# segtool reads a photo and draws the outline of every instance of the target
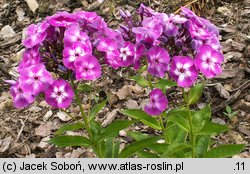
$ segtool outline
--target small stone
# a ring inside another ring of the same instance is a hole
[[[218,92],[220,96],[226,99],[228,99],[230,96],[229,92],[223,87],[221,83],[218,83],[218,85],[217,83],[215,87]]]
[[[143,109],[144,108],[146,104],[148,104],[150,100],[148,99],[143,100],[140,104],[140,108]]]
[[[122,130],[120,131],[119,132],[119,136],[123,137],[127,137],[127,135],[126,131]]]
[[[127,109],[139,109],[139,105],[138,104],[135,100],[129,99],[125,104]]]
[[[36,113],[42,110],[40,107],[36,106],[33,106],[28,109],[30,112],[35,112]]]
[[[26,49],[21,49],[20,51],[15,54],[17,55],[12,56],[11,59],[13,62],[17,62],[21,60],[24,52],[25,50]]]
[[[13,30],[11,26],[7,25],[3,27],[0,32],[0,36],[5,39],[11,38],[12,37],[16,34],[14,30]]]
[[[216,123],[224,125],[227,123],[222,119],[218,117],[216,117],[211,120],[215,123]]]
[[[86,150],[81,148],[77,148],[77,149],[72,151],[70,158],[78,158],[83,154],[87,151]]]
[[[31,155],[26,155],[25,158],[36,158],[36,155],[34,154],[29,154]]]
[[[48,137],[50,136],[46,137],[42,139],[41,140],[39,144],[38,143],[38,147],[41,149],[45,149],[48,148],[50,144],[46,141],[48,141],[52,138]]]
[[[102,125],[104,127],[105,127],[111,123],[114,119],[117,114],[117,111],[120,109],[114,109],[113,111],[109,112],[106,116],[106,117],[103,122]]]
[[[28,5],[30,9],[33,13],[36,11],[39,6],[39,5],[36,0],[25,0]]]
[[[43,100],[43,101],[39,103],[39,106],[43,108],[49,107],[49,106],[45,100]]]
[[[46,123],[39,126],[40,127],[35,128],[35,135],[43,137],[49,136],[51,133],[53,126],[53,122],[50,121]]]
[[[0,153],[2,153],[9,149],[10,146],[13,140],[11,137],[7,137],[3,139],[0,139]]]
[[[245,98],[247,102],[250,102],[250,95],[247,95]]]
[[[63,152],[56,152],[55,156],[57,157],[55,158],[63,158]]]
[[[125,99],[132,94],[132,86],[130,85],[126,85],[124,86],[116,92],[116,94],[120,100],[124,100]]]
[[[43,120],[45,123],[53,114],[54,113],[50,110],[48,111],[46,111],[48,112],[44,115]]]
[[[66,122],[72,119],[70,118],[72,117],[70,117],[64,112],[59,111],[58,113],[57,111],[57,115],[60,120]]]

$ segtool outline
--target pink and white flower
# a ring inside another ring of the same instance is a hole
[[[66,30],[64,34],[64,44],[65,46],[69,46],[77,42],[81,43],[87,47],[90,48],[92,47],[88,36],[86,33],[86,32],[81,31],[78,25],[73,25],[66,29]]]
[[[183,87],[188,87],[192,86],[195,82],[198,76],[198,73],[195,68],[192,58],[183,56],[177,56],[173,57],[173,60],[171,64],[170,72],[169,72],[171,77],[177,82],[178,86]]]
[[[34,94],[28,92],[24,92],[20,86],[19,80],[14,84],[16,85],[12,86],[11,85],[10,92],[13,98],[13,102],[15,107],[18,108],[23,108],[28,106],[32,103],[33,103],[35,99],[35,95],[32,95]]]
[[[53,81],[52,75],[48,72],[43,64],[37,64],[39,65],[34,65],[24,69],[20,71],[20,75],[19,79],[20,87],[21,87],[23,91],[36,95],[37,95],[41,92],[44,92]]]
[[[74,92],[72,88],[68,82],[62,79],[57,79],[59,80],[55,80],[52,85],[49,86],[45,93],[45,101],[50,105],[56,108],[66,108],[70,105],[72,101],[74,96]]]
[[[149,103],[145,105],[144,110],[147,114],[152,115],[154,116],[159,115],[166,109],[168,105],[168,101],[166,96],[164,94],[161,89],[155,88],[157,89],[153,89],[150,93],[149,95],[150,97],[150,101]]]
[[[18,69],[19,72],[23,69],[33,65],[39,64],[41,60],[41,57],[39,51],[39,46],[35,46],[31,48],[28,48],[24,51],[22,59],[19,64]]]
[[[153,75],[157,77],[164,77],[165,73],[168,69],[168,64],[170,60],[169,54],[168,54],[167,50],[164,49],[158,46],[154,46],[156,47],[152,47],[148,52],[148,72]]]
[[[74,64],[75,60],[79,57],[82,57],[87,54],[92,54],[92,48],[85,45],[79,42],[77,42],[73,44],[73,45],[65,47],[63,51],[63,62],[65,66],[66,67],[70,69],[75,70],[75,66]]]
[[[194,62],[197,69],[198,69],[208,78],[212,78],[216,76],[217,75],[221,74],[222,70],[221,65],[224,59],[223,55],[219,52],[215,50],[209,45],[202,45],[204,46],[200,47],[199,51],[195,58]]]
[[[36,45],[41,43],[42,42],[43,42],[47,35],[46,29],[47,29],[49,25],[47,21],[45,21],[36,25],[34,24],[29,25],[26,30],[26,37],[22,42],[25,47],[30,48]]]
[[[75,61],[76,73],[76,79],[79,80],[94,80],[100,77],[101,75],[101,67],[96,57],[95,57],[91,55],[86,55],[82,57],[80,57]]]

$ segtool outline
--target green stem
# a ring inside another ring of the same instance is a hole
[[[75,85],[73,79],[71,79],[71,83],[73,87],[76,99],[76,101],[79,106],[81,114],[83,118],[83,120],[85,124],[86,129],[90,139],[92,139],[92,134],[88,120],[87,116],[85,115],[83,107],[81,103],[81,101],[79,97],[78,90],[77,90]]]
[[[166,144],[168,141],[165,130],[165,128],[163,120],[162,115],[159,116],[159,120],[161,127],[162,131],[165,141]]]
[[[190,141],[192,148],[192,158],[195,158],[195,142],[196,136],[195,138],[194,132],[192,120],[192,117],[189,102],[188,104],[188,100],[185,90],[184,92],[184,88],[182,88],[182,89],[184,100],[186,104],[186,106],[188,110],[188,115],[190,130],[189,134],[190,136]]]
[[[152,91],[153,88],[152,82],[152,78],[151,74],[148,73],[147,75],[149,83],[149,87],[150,87]]]

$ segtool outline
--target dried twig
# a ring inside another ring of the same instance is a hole
[[[212,112],[213,113],[215,113],[226,107],[228,105],[232,103],[240,96],[241,92],[249,87],[250,87],[250,80],[248,80],[246,84],[245,82],[242,86],[241,84],[240,88],[232,95],[231,95],[229,99],[216,106],[213,107]]]

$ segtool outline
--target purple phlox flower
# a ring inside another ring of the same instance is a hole
[[[137,13],[141,15],[149,17],[154,15],[155,11],[149,7],[147,7],[142,3],[141,3],[139,8],[137,9]]]
[[[154,116],[159,115],[166,109],[168,105],[168,101],[166,96],[164,94],[161,89],[155,88],[157,89],[153,89],[150,93],[149,95],[150,97],[150,101],[149,103],[145,105],[144,110],[147,114],[152,115]]]
[[[94,12],[90,12],[80,11],[74,14],[77,16],[77,17],[81,27],[84,29],[86,28],[91,32],[103,32],[107,27],[107,25],[105,21],[99,16]]]
[[[193,39],[206,40],[213,36],[214,34],[208,31],[205,27],[201,27],[197,25],[194,21],[190,19],[188,22],[188,27],[190,34]]]
[[[117,49],[117,41],[116,43],[113,39],[107,38],[101,37],[103,38],[100,38],[97,48],[98,51],[104,52],[109,53],[107,52],[112,52]]]
[[[139,43],[137,43],[134,48],[135,48],[134,61],[134,69],[137,70],[139,69],[140,65],[140,60],[143,55],[145,55],[146,51],[146,49],[144,45]]]
[[[26,92],[24,92],[20,86],[19,81],[17,81],[15,85],[10,87],[10,92],[13,98],[13,102],[15,107],[18,108],[22,108],[26,107],[32,103],[34,102],[35,98],[35,97],[32,93]]]
[[[97,48],[97,50],[101,51],[106,53],[105,59],[106,63],[110,65],[112,68],[116,69],[120,67],[121,67],[121,59],[119,59],[119,53],[118,49],[117,42],[112,39],[108,38],[101,38],[99,41]]]
[[[193,39],[191,45],[192,43],[192,48],[196,50],[198,53],[198,51],[202,45],[210,45],[213,49],[217,51],[221,51],[221,46],[218,38],[214,35],[215,36],[208,38],[210,39],[204,40],[197,40]]]
[[[165,73],[167,70],[168,64],[170,60],[169,54],[168,54],[167,50],[164,49],[158,46],[154,46],[156,47],[152,47],[148,52],[148,72],[153,75],[157,77],[164,77]]]
[[[66,27],[72,24],[73,23],[75,23],[77,18],[76,17],[74,14],[71,14],[65,11],[61,12],[59,12],[50,17],[47,18],[49,23],[53,26],[58,27]]]
[[[25,31],[26,37],[22,42],[25,47],[30,48],[36,45],[41,43],[45,39],[47,34],[46,29],[47,29],[49,25],[47,21],[45,19],[45,21],[36,25],[34,24],[29,25]]]
[[[219,52],[215,50],[209,45],[205,45],[201,46],[198,53],[195,58],[194,62],[196,67],[208,78],[212,78],[221,73],[222,72],[221,65],[224,59],[223,55]]]
[[[38,95],[40,92],[44,92],[53,81],[52,75],[48,72],[43,64],[37,64],[39,65],[34,65],[24,69],[20,71],[20,78],[19,76],[20,82],[19,80],[20,86],[23,90],[23,91],[31,93],[35,95]]]
[[[55,80],[52,85],[49,86],[45,93],[45,101],[50,105],[56,108],[66,108],[70,105],[72,101],[74,96],[74,92],[72,88],[68,82],[62,79],[57,79],[59,80]]]
[[[181,14],[189,18],[196,17],[197,16],[194,12],[187,8],[182,6],[181,9]]]
[[[87,47],[91,48],[92,47],[90,42],[89,37],[85,32],[81,31],[78,25],[73,25],[66,29],[66,30],[64,34],[64,45],[69,46],[73,44],[74,43],[79,42],[83,44]]]
[[[156,38],[159,38],[161,35],[163,31],[163,28],[161,24],[160,19],[159,21],[156,17],[152,16],[152,17],[145,18],[142,23],[142,25],[143,27],[148,29],[153,32]]]
[[[133,63],[134,59],[134,45],[130,42],[125,42],[123,47],[120,47],[119,50],[119,57],[121,61],[121,65],[124,66],[129,66]]]
[[[117,47],[119,47],[123,46],[124,42],[124,40],[122,35],[123,34],[118,31],[119,30],[114,30],[110,28],[107,28],[105,31],[105,35],[110,39],[111,39],[116,42]]]
[[[192,86],[195,82],[198,76],[198,72],[197,72],[193,62],[192,58],[183,56],[174,56],[173,59],[170,70],[170,76],[177,82],[178,86],[183,87],[188,87]]]
[[[28,48],[24,51],[22,59],[19,64],[18,68],[18,72],[19,72],[23,69],[33,65],[39,64],[41,60],[41,57],[39,51],[39,46],[35,46],[31,48]]]
[[[188,20],[185,18],[181,17],[178,15],[176,15],[172,14],[168,15],[164,13],[159,13],[155,16],[161,21],[161,23],[163,27],[163,31],[166,36],[171,37],[176,36],[178,33],[179,28],[178,24],[179,25],[186,22]]]
[[[4,80],[4,82],[12,86],[15,86],[16,82],[15,80]]]
[[[206,46],[207,45],[210,45],[213,49],[220,52],[222,47],[221,47],[218,37],[214,36],[205,41]]]
[[[81,56],[81,57],[87,54],[92,54],[92,48],[87,46],[80,42],[76,42],[70,46],[65,47],[63,51],[63,62],[65,66],[66,67],[70,69],[75,70],[75,68],[74,63],[77,58]]]
[[[157,40],[160,36],[160,35],[154,32],[147,28],[143,27],[134,27],[136,28],[132,28],[132,32],[135,33],[136,39],[136,43],[140,43],[138,42],[144,43],[151,46],[155,44],[156,44]]]
[[[94,80],[100,77],[101,75],[101,67],[96,57],[95,57],[91,55],[86,55],[82,57],[80,57],[75,61],[76,73],[76,79],[79,80]]]
[[[219,31],[217,27],[213,24],[210,21],[198,16],[193,12],[189,9],[184,7],[181,7],[182,11],[182,13],[181,14],[191,19],[189,20],[192,20],[192,23],[195,23],[198,27],[202,28],[206,28],[206,30],[216,35],[217,36],[219,35]]]

